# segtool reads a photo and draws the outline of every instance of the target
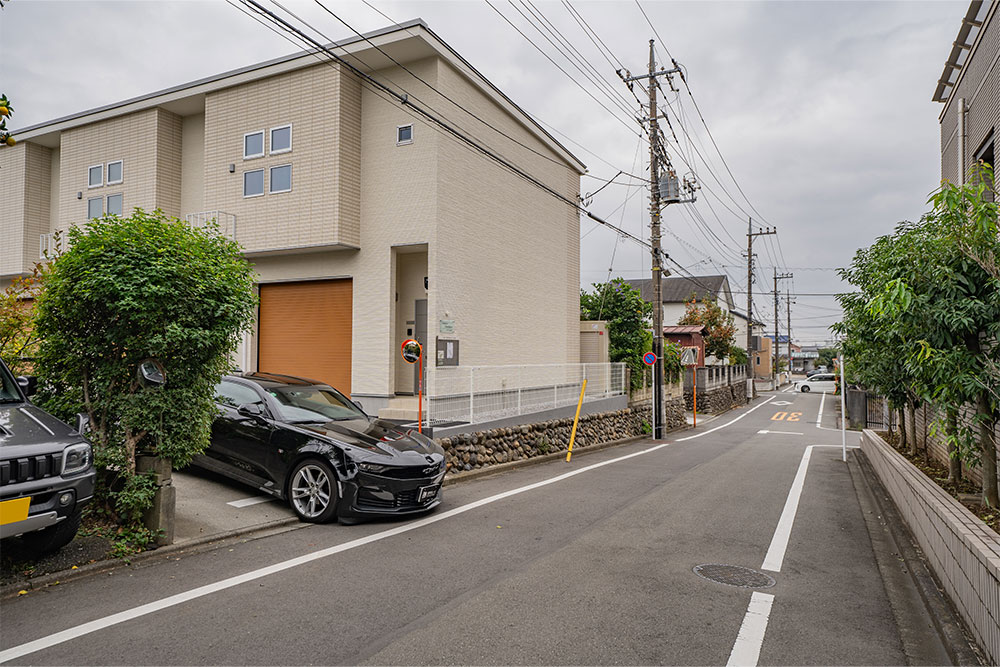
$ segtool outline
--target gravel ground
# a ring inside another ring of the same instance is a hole
[[[4,540],[0,549],[0,586],[6,586],[18,582],[27,582],[32,578],[81,566],[94,562],[104,560],[110,557],[111,543],[108,539],[98,536],[77,536],[73,541],[52,555],[39,559],[34,559],[32,555],[17,538]]]

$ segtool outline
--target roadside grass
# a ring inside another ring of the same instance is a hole
[[[905,457],[918,468],[928,477],[968,509],[996,533],[1000,534],[1000,508],[992,508],[984,506],[977,500],[971,500],[970,496],[981,497],[981,487],[968,479],[964,478],[957,483],[948,482],[948,469],[937,461],[929,457],[925,452],[912,456],[901,446],[899,434],[881,431],[877,433],[898,452]]]

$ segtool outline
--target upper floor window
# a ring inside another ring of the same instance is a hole
[[[264,169],[250,171],[244,172],[244,180],[243,197],[249,197],[260,196],[264,194]]]
[[[287,192],[291,190],[291,165],[282,165],[280,166],[271,167],[270,172],[270,186],[269,193]]]
[[[248,159],[260,157],[264,156],[264,131],[258,131],[256,132],[248,133],[244,135],[244,149],[243,158]]]
[[[288,125],[271,128],[270,133],[270,154],[275,154],[289,152],[292,148],[292,125]]]
[[[118,160],[107,163],[107,185],[118,184],[123,182],[123,160]]]
[[[103,175],[104,165],[100,163],[99,165],[95,165],[88,168],[88,187],[91,188],[103,186]]]
[[[97,197],[88,199],[87,208],[87,218],[90,219],[101,217],[103,214],[103,197]]]
[[[397,128],[397,145],[411,144],[413,140],[413,127],[411,123],[407,125],[399,126]]]
[[[120,194],[109,195],[107,198],[107,213],[119,216],[123,216],[123,195],[119,193]]]

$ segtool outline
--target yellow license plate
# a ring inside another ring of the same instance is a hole
[[[25,497],[6,501],[0,502],[0,525],[5,525],[25,520],[28,516],[31,497]]]

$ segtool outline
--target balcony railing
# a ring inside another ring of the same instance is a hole
[[[53,258],[61,254],[69,248],[69,240],[68,229],[60,229],[47,233],[41,234],[39,238],[39,258]]]
[[[217,223],[220,233],[235,241],[236,237],[236,227],[237,219],[236,215],[222,211],[216,210],[208,211],[192,213],[186,215],[186,220],[189,225],[193,227],[204,227],[208,225],[213,221]]]

